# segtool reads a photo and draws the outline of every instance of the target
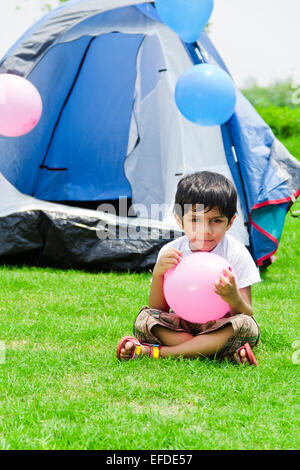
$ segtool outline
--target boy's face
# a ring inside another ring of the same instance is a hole
[[[182,221],[175,213],[175,217],[179,225],[184,231],[190,242],[190,247],[192,251],[212,251],[221,240],[232,225],[236,216],[233,216],[230,222],[227,217],[221,214],[219,209],[215,207],[210,210],[205,212],[203,206],[197,205],[199,207],[193,207],[183,216]]]

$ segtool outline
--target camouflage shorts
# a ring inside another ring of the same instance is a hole
[[[256,346],[259,340],[260,332],[258,325],[254,318],[244,314],[239,314],[232,316],[229,313],[220,319],[202,324],[189,322],[182,319],[173,312],[165,312],[161,310],[152,309],[144,305],[139,313],[134,323],[133,332],[134,336],[140,341],[159,345],[159,341],[152,332],[152,329],[156,324],[177,332],[187,332],[195,336],[210,333],[221,329],[231,324],[234,331],[233,336],[229,338],[227,342],[222,349],[218,351],[218,357],[232,357],[235,351],[247,342],[249,343],[251,347]]]

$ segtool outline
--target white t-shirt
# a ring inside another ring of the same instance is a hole
[[[220,242],[211,252],[222,257],[227,260],[233,269],[236,276],[237,284],[239,289],[246,287],[261,281],[259,271],[254,262],[254,261],[246,247],[239,241],[229,234],[226,234]],[[174,248],[180,251],[185,256],[194,252],[190,250],[188,236],[182,236],[164,245],[159,252],[157,260],[165,250],[168,250]]]

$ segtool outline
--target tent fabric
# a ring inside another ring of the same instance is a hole
[[[187,121],[177,110],[173,95],[176,82],[182,72],[194,63],[205,62],[213,63],[228,71],[222,59],[206,34],[202,33],[197,43],[186,44],[160,20],[151,2],[132,0],[71,0],[48,14],[25,33],[0,62],[0,73],[13,73],[26,77],[39,89],[43,102],[43,115],[35,129],[27,135],[17,138],[0,137],[0,186],[5,196],[0,205],[0,222],[3,227],[0,255],[38,251],[41,259],[51,259],[62,265],[94,265],[138,269],[152,266],[157,252],[163,243],[180,234],[172,217],[172,205],[177,183],[182,175],[204,169],[223,173],[233,181],[238,191],[238,217],[230,232],[248,247],[258,265],[268,264],[278,247],[286,212],[299,193],[300,181],[300,164],[287,151],[241,93],[237,91],[237,106],[231,119],[222,126],[203,128]],[[105,201],[120,198],[132,198],[135,217],[107,219],[108,215],[101,212],[68,207],[46,201]],[[110,229],[120,235],[124,226],[131,227],[131,238],[107,239]],[[153,226],[160,239],[144,237]],[[100,222],[105,224],[99,232],[100,238],[94,234]],[[72,247],[75,232],[78,239]],[[8,233],[19,233],[14,237]]]
[[[246,182],[245,187],[246,197],[249,210],[249,219],[251,224],[250,233],[252,242],[253,255],[258,265],[262,266],[270,261],[277,250],[287,210],[299,195],[300,181],[300,164],[275,137],[270,129],[242,95],[238,93],[236,111],[230,120],[229,124],[241,171],[242,179]],[[263,219],[268,218],[267,212],[274,214],[274,205],[281,206],[278,210],[279,218],[273,219],[274,230],[279,234],[275,239],[272,235],[272,228],[269,223],[266,231]],[[255,212],[261,212],[261,207],[266,207],[263,218]]]
[[[85,18],[89,18],[102,12],[120,7],[124,7],[128,5],[136,5],[144,2],[141,0],[69,0],[66,5],[62,5],[47,14],[27,31],[21,37],[3,58],[1,66],[1,73],[16,73],[22,76],[27,77],[44,54],[46,53],[48,49],[54,46],[61,35],[77,24],[82,22]]]
[[[20,258],[44,265],[50,264],[67,268],[83,268],[87,267],[105,270],[133,270],[138,271],[148,269],[154,265],[159,251],[164,244],[184,234],[180,229],[172,230],[166,223],[139,218],[120,217],[100,211],[86,210],[43,201],[21,193],[0,174],[0,193],[5,195],[5,204],[0,209],[0,257],[5,260],[20,260]]]
[[[128,135],[132,108],[132,98],[136,76],[135,69],[136,54],[143,39],[142,35],[125,35],[117,33],[112,36],[108,34],[102,34],[93,41],[73,91],[62,113],[59,124],[51,142],[51,147],[45,156],[44,161],[47,166],[46,171],[41,171],[37,184],[32,194],[38,198],[48,200],[90,200],[113,199],[119,197],[130,197],[131,190],[123,170],[123,161],[126,156]],[[66,171],[47,171],[47,167],[54,168],[64,167]],[[101,103],[101,110],[92,104],[96,102]],[[94,127],[89,125],[90,121],[95,123]],[[113,62],[110,57],[115,57]],[[124,90],[129,90],[125,95]]]

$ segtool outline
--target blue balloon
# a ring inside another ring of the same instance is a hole
[[[178,34],[184,42],[195,42],[199,37],[202,31],[208,22],[212,12],[214,4],[214,0],[156,0],[155,5],[161,20]]]
[[[175,99],[177,106],[182,114],[189,120],[197,124],[204,126],[211,126],[220,125],[227,121],[234,112],[236,101],[236,95],[235,86],[229,75],[219,67],[209,64],[200,64],[188,68],[180,77],[177,82],[175,92]]]

